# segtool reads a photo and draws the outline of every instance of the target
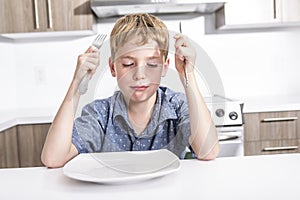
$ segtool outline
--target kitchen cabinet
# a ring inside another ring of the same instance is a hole
[[[40,159],[42,150],[47,134],[48,130],[50,126],[49,124],[37,124],[35,125],[18,125],[17,135],[18,139],[18,149],[19,155],[20,167],[28,167],[39,166],[43,166],[43,165]]]
[[[299,121],[300,111],[282,111],[280,112],[271,112],[249,113],[244,113],[244,131],[245,131],[244,135],[245,155],[277,154],[280,153],[294,153],[299,152],[300,131],[299,126],[300,128]]]
[[[70,31],[87,30],[92,31],[95,23],[95,18],[90,8],[90,0],[63,0],[65,1],[57,0],[0,0],[0,33],[17,33],[40,32]]]
[[[297,126],[297,136],[299,148],[298,149],[298,153],[300,153],[300,111],[298,111],[297,114],[298,121]]]
[[[40,159],[41,153],[43,146],[50,124],[41,124],[19,125],[15,126],[4,131],[0,132],[0,168],[28,167],[32,167],[43,166]]]
[[[216,13],[216,27],[220,29],[233,29],[256,28],[280,27],[283,26],[298,26],[300,21],[300,0],[246,0],[240,1],[232,0],[226,2],[225,6]]]
[[[18,144],[17,137],[17,127],[13,127],[1,132],[0,133],[0,168],[13,167],[17,167],[19,166],[18,147],[17,149]]]

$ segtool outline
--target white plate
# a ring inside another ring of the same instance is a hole
[[[63,173],[67,176],[74,179],[82,181],[101,183],[119,183],[133,181],[137,181],[154,178],[166,175],[179,170],[180,164],[178,157],[174,154],[167,150],[163,149],[162,150],[146,151],[136,151],[114,152],[96,153],[80,154],[66,164],[63,168]]]

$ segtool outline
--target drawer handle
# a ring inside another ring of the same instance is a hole
[[[290,150],[294,150],[298,149],[298,146],[286,146],[284,147],[267,147],[263,148],[263,151],[279,151]]]
[[[52,0],[47,0],[48,14],[48,28],[51,29],[53,28],[52,14],[51,1]]]
[[[298,117],[283,117],[281,118],[266,118],[261,121],[264,122],[273,122],[288,121],[293,121],[298,119]]]

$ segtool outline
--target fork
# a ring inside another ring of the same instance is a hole
[[[87,92],[88,86],[89,81],[90,77],[87,72],[83,78],[78,88],[78,91],[80,95],[85,94]],[[97,36],[92,43],[92,45],[96,47],[99,50],[103,44],[105,39],[107,35],[105,34],[98,34]]]
[[[186,59],[184,57],[184,62],[183,60],[184,64],[184,67],[183,65],[184,70],[185,80],[185,87],[187,88],[189,83],[187,75],[186,63]],[[181,22],[180,20],[179,24],[179,28],[181,34],[182,33]]]

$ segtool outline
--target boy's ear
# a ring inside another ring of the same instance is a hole
[[[112,76],[115,77],[116,77],[115,65],[114,64],[110,56],[109,61],[109,66],[111,73]]]
[[[168,69],[169,68],[170,60],[171,59],[167,58],[163,65],[162,77],[165,77]]]

